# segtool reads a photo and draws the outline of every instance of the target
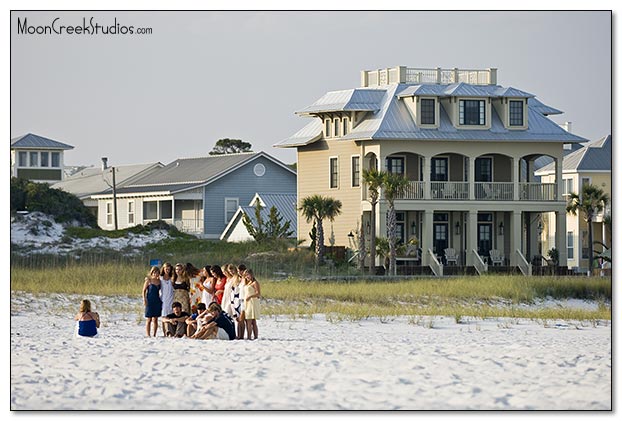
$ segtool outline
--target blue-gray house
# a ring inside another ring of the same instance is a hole
[[[218,239],[240,206],[249,203],[256,193],[281,193],[296,194],[296,172],[285,164],[264,152],[251,152],[238,154],[216,155],[206,157],[178,159],[165,166],[154,171],[143,177],[118,185],[116,190],[117,204],[117,225],[120,229],[157,220],[163,220],[185,232],[194,234],[204,238]],[[113,230],[115,225],[114,203],[112,189],[91,197],[98,201],[98,222],[101,228]]]

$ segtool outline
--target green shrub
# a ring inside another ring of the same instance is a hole
[[[88,210],[77,196],[58,189],[51,188],[47,183],[38,183],[23,179],[13,177],[11,180],[10,190],[11,200],[11,213],[21,210],[26,210],[32,212],[38,211],[52,216],[58,223],[76,221],[81,224],[93,227],[97,227],[97,222],[95,216]]]

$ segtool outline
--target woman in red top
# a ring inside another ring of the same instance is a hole
[[[213,265],[210,269],[211,272],[216,281],[215,285],[214,300],[219,304],[221,304],[223,296],[225,286],[227,279],[219,265]]]

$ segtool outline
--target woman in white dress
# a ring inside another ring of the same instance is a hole
[[[169,262],[165,262],[162,267],[160,279],[161,283],[161,287],[160,291],[162,303],[162,318],[172,313],[172,306],[174,294],[173,283],[175,280],[176,275],[173,267]]]
[[[203,286],[201,298],[201,302],[207,306],[213,301],[214,285],[214,280],[211,273],[209,264],[201,269],[201,277],[203,284]]]
[[[234,314],[232,303],[232,286],[234,279],[234,274],[232,270],[235,266],[231,264],[223,265],[223,272],[227,279],[224,289],[223,293],[221,306],[223,311],[233,318]],[[237,275],[237,269],[236,272]]]

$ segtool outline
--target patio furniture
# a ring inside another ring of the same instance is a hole
[[[450,264],[457,265],[458,263],[458,255],[455,249],[453,248],[448,248],[444,249],[445,256],[445,260],[447,265],[452,265]]]
[[[491,249],[489,253],[491,262],[493,266],[502,266],[504,262],[504,257],[500,250],[495,249]]]

